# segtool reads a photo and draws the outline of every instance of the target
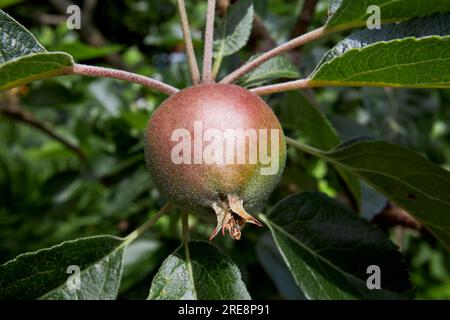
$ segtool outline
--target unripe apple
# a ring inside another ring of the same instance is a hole
[[[154,112],[147,127],[145,148],[146,160],[155,184],[159,191],[169,200],[178,206],[208,220],[217,220],[217,225],[211,237],[212,239],[220,230],[227,231],[235,240],[240,238],[240,229],[246,221],[261,226],[260,222],[248,213],[260,209],[278,183],[285,165],[286,155],[286,147],[285,138],[279,122],[269,106],[258,96],[239,86],[227,84],[201,84],[183,90],[170,97]]]

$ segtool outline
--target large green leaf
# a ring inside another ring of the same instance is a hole
[[[166,259],[154,279],[150,288],[149,299],[167,300],[216,299],[251,299],[242,280],[240,272],[236,265],[225,254],[209,243],[205,242],[189,242],[189,260],[187,257],[184,246],[180,246],[177,250]]]
[[[313,192],[307,192],[289,197],[277,204],[267,217],[260,215],[269,227],[282,254],[297,283],[308,298],[313,299],[394,299],[410,297],[411,289],[405,264],[402,256],[384,234],[378,229],[343,205],[321,193]],[[368,266],[379,266],[381,273],[381,289],[368,289],[367,282],[371,274],[367,274]]]
[[[312,104],[310,100],[302,93],[297,91],[287,92],[280,107],[280,116],[284,128],[295,130],[301,140],[314,147],[325,150],[330,150],[339,145],[341,141],[336,131],[330,122],[316,106]],[[360,184],[358,179],[342,167],[335,167],[353,195],[359,208],[361,193]]]
[[[253,0],[240,0],[231,6],[226,16],[221,23],[218,29],[215,33],[216,39],[214,42],[214,50],[216,58],[220,60],[224,57],[232,54],[238,51],[246,45],[251,33],[254,15]]]
[[[357,0],[330,0],[330,11],[331,16],[326,25],[327,28],[337,30],[353,28],[365,26],[371,13],[367,13],[369,6],[376,5],[380,7],[381,11],[381,23],[397,22],[415,17],[430,15],[436,13],[444,13],[450,11],[450,2],[441,0],[373,0],[369,1]]]
[[[339,86],[381,86],[446,88],[450,87],[450,76],[447,71],[450,67],[450,13],[413,19],[397,24],[386,25],[381,30],[371,30],[367,29],[355,32],[347,38],[339,43],[326,54],[316,69],[310,77],[312,86],[334,85]]]
[[[0,64],[4,63],[7,61],[29,54],[46,51],[43,47],[30,32],[10,16],[0,9]]]
[[[450,172],[426,160],[416,153],[400,146],[381,141],[359,141],[355,140],[344,144],[332,151],[322,151],[297,143],[297,147],[327,160],[336,165],[344,168],[359,176],[380,192],[406,210],[433,233],[449,248],[450,244]]]
[[[0,266],[0,300],[9,299],[57,299],[74,300],[97,299],[115,299],[118,291],[122,272],[122,264],[123,254],[126,243],[121,239],[110,236],[95,236],[65,242],[50,248],[20,255],[16,258]],[[76,281],[67,283],[70,275],[67,270],[71,266],[79,267],[79,288],[75,287]]]
[[[0,65],[0,90],[5,90],[17,86],[28,83],[33,81],[61,75],[70,70],[74,63],[72,58],[69,54],[54,52],[56,53],[37,53],[25,56],[12,60]]]
[[[239,80],[239,85],[246,87],[252,87],[261,85],[269,81],[278,79],[283,78],[289,79],[290,78],[298,78],[300,75],[298,68],[286,57],[282,55],[273,58],[267,61],[253,70],[248,73]],[[250,61],[257,57],[256,55],[250,59]]]

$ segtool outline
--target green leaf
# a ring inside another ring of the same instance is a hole
[[[362,192],[360,180],[350,171],[344,168],[335,165],[334,167],[346,185],[348,189],[348,190],[353,197],[355,202],[356,208],[360,211],[361,211],[363,207],[362,198]]]
[[[287,92],[285,97],[282,101],[279,112],[282,124],[284,128],[295,130],[304,142],[319,149],[329,150],[334,148],[341,142],[337,133],[331,124],[318,108],[317,106],[313,105],[309,99],[301,92],[297,91]]]
[[[29,31],[2,10],[0,10],[0,64],[4,63],[10,60],[26,55],[39,52],[46,52],[44,48]]]
[[[276,205],[267,217],[261,216],[272,232],[274,239],[297,283],[309,299],[396,299],[409,297],[411,289],[405,264],[402,256],[395,247],[381,231],[343,205],[321,193],[313,192],[308,192],[288,197]],[[370,275],[367,272],[368,266],[377,265],[381,271],[381,289],[375,290],[368,289],[367,282]]]
[[[50,248],[20,255],[14,259],[0,266],[0,299],[54,299],[63,300],[108,299],[115,299],[118,291],[122,272],[122,261],[125,244],[124,240],[110,236],[96,236],[64,242]],[[68,271],[69,266],[79,266],[80,286],[78,290],[73,286],[76,282],[68,282],[72,285],[68,286],[67,281],[71,275]]]
[[[326,54],[310,77],[312,86],[334,85],[339,86],[380,86],[411,87],[450,88],[450,76],[447,71],[450,67],[450,13],[415,19],[396,24],[385,25],[381,30],[364,30],[355,32],[337,45]]]
[[[420,223],[426,227],[449,248],[450,244],[450,172],[426,160],[416,153],[400,146],[381,141],[351,141],[330,152],[318,150],[298,143],[299,148],[323,158],[338,166],[342,167],[357,175],[392,201],[406,210],[417,219]]]
[[[416,17],[431,15],[435,13],[444,13],[450,11],[450,1],[434,0],[373,0],[369,1],[355,0],[330,0],[330,12],[331,16],[326,25],[327,29],[340,30],[365,26],[368,19],[373,13],[367,13],[369,5],[376,5],[380,7],[381,11],[381,23],[396,22]]]
[[[258,240],[255,248],[259,260],[267,275],[273,282],[283,299],[295,300],[304,299],[306,298],[295,282],[291,272],[287,267],[282,258],[277,247],[272,238],[270,232],[265,232]]]
[[[115,53],[121,50],[123,48],[119,45],[110,45],[99,47],[94,47],[90,46],[78,41],[74,41],[76,42],[59,44],[50,48],[48,50],[65,52],[69,54],[77,61],[81,61],[86,60],[103,57],[110,54]]]
[[[0,90],[5,90],[13,87],[22,85],[33,81],[61,75],[68,71],[74,64],[72,57],[68,54],[55,52],[56,53],[37,53],[25,56],[12,60],[0,65]]]
[[[339,145],[341,141],[336,131],[330,122],[320,111],[317,106],[313,105],[309,99],[302,93],[297,91],[287,92],[280,108],[280,117],[284,128],[296,130],[301,140],[314,147],[325,150],[330,150]],[[359,180],[343,168],[336,167],[336,169],[348,187],[354,198],[359,208],[361,193]]]
[[[250,298],[238,268],[225,254],[209,243],[205,242],[189,242],[189,248],[190,258],[187,257],[184,246],[180,246],[177,250],[166,259],[153,280],[148,299],[166,300],[211,299],[236,299],[241,300]]]
[[[280,55],[273,58],[264,63],[248,73],[238,81],[240,85],[246,87],[252,87],[256,86],[261,85],[269,81],[278,79],[283,78],[296,78],[300,77],[300,73],[298,69],[286,56]],[[257,54],[250,59],[250,61],[256,58]]]
[[[223,57],[233,54],[245,46],[250,36],[252,28],[254,15],[253,0],[239,0],[229,8],[227,15],[223,20],[215,33],[217,37],[214,43],[215,58],[221,61]]]

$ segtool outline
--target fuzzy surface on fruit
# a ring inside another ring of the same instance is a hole
[[[148,124],[145,140],[145,152],[147,164],[155,184],[162,195],[181,208],[189,211],[208,221],[217,221],[217,225],[211,237],[212,238],[220,231],[227,232],[235,239],[240,239],[241,228],[246,222],[261,225],[259,221],[249,214],[259,211],[278,183],[284,169],[286,158],[286,142],[280,123],[271,109],[260,97],[241,87],[229,84],[202,84],[187,88],[168,98],[153,114]]]

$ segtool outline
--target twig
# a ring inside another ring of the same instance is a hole
[[[256,42],[254,49],[254,51],[259,52],[264,52],[272,49],[276,47],[276,43],[273,39],[264,23],[264,22],[258,14],[254,14],[253,27],[251,36],[251,40]]]
[[[301,80],[297,80],[278,84],[264,86],[252,89],[250,91],[260,96],[275,93],[293,90],[311,88],[310,80],[308,79],[299,79]]]
[[[292,32],[291,36],[294,38],[299,36],[307,32],[307,30],[314,16],[315,11],[318,0],[305,0],[300,13],[297,21],[292,31]]]
[[[199,83],[200,79],[200,74],[194,49],[190,31],[190,27],[184,0],[177,0],[181,24],[186,51],[187,56],[190,70],[192,81],[195,84]]]
[[[204,83],[209,83],[213,81],[212,74],[212,66],[213,48],[214,32],[214,28],[215,8],[216,0],[208,0],[208,4],[207,13],[205,33],[204,48],[203,72],[202,79]]]
[[[328,34],[324,27],[322,27],[317,29],[291,40],[273,49],[251,61],[241,67],[222,79],[221,83],[231,83],[238,79],[250,71],[272,58],[279,55],[291,50],[299,46],[307,43],[322,37]]]
[[[314,16],[318,0],[305,0],[302,7],[301,11],[299,13],[297,21],[292,30],[291,34],[291,38],[295,38],[307,32],[310,25]],[[300,62],[300,58],[301,54],[300,49],[295,51],[291,51],[289,55],[294,64],[296,65]]]
[[[423,227],[422,226],[419,221],[418,221],[405,210],[390,202],[380,213],[373,218],[374,223],[383,228],[386,228],[394,226],[400,226],[416,230],[421,231]]]
[[[116,79],[123,80],[140,84],[146,87],[165,94],[170,95],[177,93],[179,90],[169,85],[154,79],[140,75],[125,71],[93,66],[84,65],[80,64],[75,64],[73,68],[68,70],[67,74],[75,74],[96,77],[106,77]]]
[[[51,128],[37,119],[30,113],[23,109],[17,104],[10,104],[8,103],[0,108],[0,112],[4,115],[18,121],[28,125],[44,133],[53,139],[57,141],[76,154],[81,161],[85,161],[86,157],[83,151],[77,146],[73,144],[66,139]]]

